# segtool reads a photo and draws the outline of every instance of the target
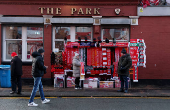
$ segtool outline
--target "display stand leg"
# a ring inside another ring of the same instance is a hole
[[[65,85],[66,74],[66,70],[64,73],[64,88],[66,88]]]

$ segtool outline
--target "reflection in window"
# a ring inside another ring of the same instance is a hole
[[[70,27],[55,27],[55,39],[64,39],[66,37],[68,39],[70,39]]]
[[[78,39],[78,37],[81,37],[81,39],[85,39],[86,36],[87,38],[87,40],[91,40],[91,30],[92,32],[91,27],[76,27],[76,39]]]
[[[31,55],[35,50],[36,52],[39,48],[43,48],[43,41],[27,41],[27,59],[32,59]]]
[[[5,35],[5,39],[22,39],[22,28],[20,27],[7,26],[5,32],[6,30]]]
[[[22,41],[20,40],[18,41],[14,40],[16,41],[9,40],[7,41],[6,42],[6,59],[11,59],[11,54],[12,52],[16,52],[18,55],[18,57],[22,59]]]
[[[55,41],[55,46],[56,50],[57,48],[61,51],[64,50],[64,41]]]
[[[43,28],[39,27],[27,27],[27,39],[43,39]]]
[[[116,40],[125,40],[129,41],[129,29],[127,28],[122,28],[116,29],[117,28],[113,29],[103,29],[103,40],[107,39],[106,38],[110,40],[113,40],[114,37]]]

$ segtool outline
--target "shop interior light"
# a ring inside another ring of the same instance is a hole
[[[10,30],[13,30],[15,28],[12,26],[10,26]]]

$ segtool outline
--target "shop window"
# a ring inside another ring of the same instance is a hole
[[[54,42],[54,46],[52,47],[54,47],[53,51],[55,51],[59,52],[60,50],[60,52],[64,50],[64,44],[65,40],[63,39],[67,38],[67,41],[70,42],[71,40],[70,29],[72,28],[68,27],[54,27],[54,34],[55,34],[53,38],[55,38],[52,40],[54,40],[53,44]]]
[[[27,53],[26,58],[27,60],[31,60],[32,58],[31,53],[32,55],[32,52],[36,51],[40,48],[43,48],[43,28],[39,27],[27,27],[27,41],[26,39],[27,43]]]
[[[103,36],[103,38],[102,38],[104,42],[106,38],[110,40],[108,41],[113,41],[113,37],[116,41],[129,41],[129,28],[115,28],[111,29],[104,29],[102,30]]]
[[[86,39],[84,38],[87,37],[87,40],[90,41],[91,41],[92,37],[91,39],[92,33],[92,28],[90,27],[76,27],[76,39],[75,37],[76,41],[78,41],[78,37],[80,37],[82,41]]]
[[[6,43],[6,48],[7,46],[6,53],[7,53],[6,56],[7,59],[11,59],[11,53],[14,52],[18,53],[18,57],[22,59],[22,41],[20,40],[17,41],[17,40],[12,41],[14,40],[7,40]]]
[[[7,58],[5,59],[11,59],[11,53],[14,52],[18,53],[19,58],[23,59],[22,58],[22,27],[14,27],[10,26],[12,27],[5,27],[5,31],[4,35],[5,35],[4,39],[6,43],[5,45],[4,43],[4,46],[6,49],[4,56],[5,57]]]
[[[56,27],[55,30],[55,39],[64,39],[66,37],[68,39],[70,39],[70,27]]]
[[[57,48],[62,51],[63,49],[64,51],[64,42],[62,41],[55,41],[55,48]]]
[[[43,47],[43,28],[39,27],[32,27],[10,26],[3,26],[3,61],[11,61],[11,54],[12,52],[16,52],[21,59],[23,60],[21,61],[28,61],[28,62],[32,61],[32,57],[31,56],[32,52],[33,52]]]
[[[53,27],[53,51],[56,52],[62,52],[64,49],[65,38],[67,38],[67,42],[73,42],[78,41],[78,37],[81,37],[81,40],[84,41],[85,41],[85,37],[87,37],[87,40],[90,41],[92,40],[92,27],[78,27],[74,26],[66,27],[62,26],[64,27]]]

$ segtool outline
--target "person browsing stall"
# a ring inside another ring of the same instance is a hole
[[[128,55],[126,51],[124,48],[123,48],[121,52],[121,56],[118,63],[118,74],[120,78],[121,84],[121,86],[120,90],[117,91],[120,92],[128,93],[128,81],[127,77],[129,76],[129,69],[132,65],[132,60],[129,53]],[[124,87],[124,83],[125,85],[125,90]]]

